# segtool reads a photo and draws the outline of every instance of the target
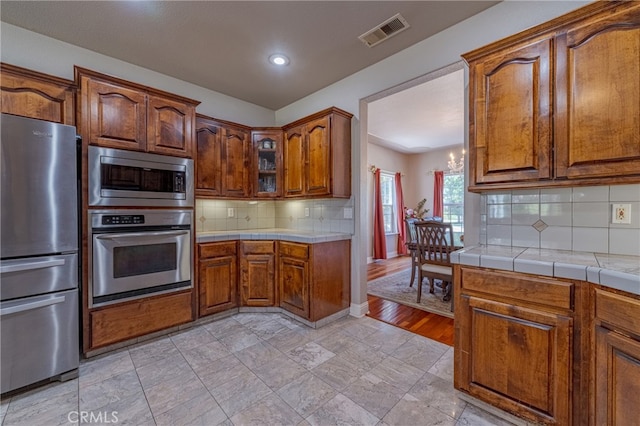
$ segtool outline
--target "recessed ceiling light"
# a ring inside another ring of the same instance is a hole
[[[286,56],[282,54],[274,54],[269,57],[269,62],[273,64],[281,66],[288,65],[289,63],[289,58]]]

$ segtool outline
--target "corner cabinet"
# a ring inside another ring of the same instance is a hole
[[[638,425],[640,401],[640,297],[622,294],[596,287],[594,291],[594,314],[595,322],[594,327],[595,353],[594,374],[595,378],[592,396],[593,417],[591,425]]]
[[[196,156],[196,174],[195,191],[197,197],[227,197],[244,198],[249,196],[250,192],[249,172],[250,156],[250,129],[239,125],[232,124],[198,114],[196,121],[196,139],[197,143]]]
[[[573,408],[572,396],[573,392],[586,392],[587,367],[574,365],[574,352],[580,350],[582,335],[574,335],[575,324],[583,315],[575,310],[574,299],[582,297],[580,288],[570,281],[523,275],[516,273],[475,268],[456,265],[454,270],[456,333],[454,347],[454,386],[459,390],[532,422],[557,425],[584,424],[580,416],[585,414]]]
[[[195,126],[195,109],[199,102],[75,66],[76,83],[80,86],[79,108],[80,125],[83,137],[88,138],[88,144],[128,150],[153,152],[157,154],[187,157],[193,157]]]
[[[347,198],[351,197],[351,121],[352,115],[336,108],[331,108],[301,119],[284,127],[284,147],[283,151],[284,173],[284,197],[326,197]]]
[[[267,307],[276,306],[275,272],[276,252],[276,241],[240,241],[240,306]]]
[[[480,191],[489,189],[640,182],[640,80],[640,2],[596,2],[541,25],[463,55],[470,67],[470,190]]]
[[[2,63],[0,71],[1,112],[16,115],[69,125],[75,125],[75,99],[76,87],[73,81],[71,81],[8,64]]]
[[[237,306],[237,245],[235,241],[230,242],[208,243],[198,244],[197,248],[198,258],[198,285],[199,307],[199,317],[227,310]]]

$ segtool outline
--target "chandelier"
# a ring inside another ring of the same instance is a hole
[[[450,158],[448,162],[448,167],[451,173],[460,173],[463,171],[464,167],[464,159],[465,151],[463,148],[461,157],[457,162],[454,155],[451,151],[450,156]]]

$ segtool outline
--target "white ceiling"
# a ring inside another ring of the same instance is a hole
[[[464,144],[464,70],[460,69],[450,73],[385,97],[368,104],[368,124],[369,142],[405,153],[419,153],[448,146]]]
[[[5,22],[210,89],[270,109],[277,110],[379,61],[494,5],[496,1],[159,1],[17,1],[1,0],[0,19]],[[371,104],[375,119],[371,121],[371,133],[384,142],[414,153],[425,144],[431,148],[460,141],[461,126],[454,121],[462,94],[448,77],[443,77],[442,84],[430,83]],[[365,46],[357,37],[399,12],[410,24],[408,29],[371,48]],[[268,63],[267,57],[276,51],[287,54],[291,61],[289,66],[278,68]]]

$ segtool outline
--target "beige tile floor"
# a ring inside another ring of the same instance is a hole
[[[358,319],[347,317],[319,329],[311,329],[280,314],[262,313],[245,313],[201,325],[158,339],[115,351],[81,362],[79,379],[61,383],[53,383],[2,401],[0,414],[3,425],[55,425],[96,423],[126,425],[400,425],[507,425],[511,424],[462,401],[452,387],[453,351],[450,347],[367,317]],[[79,415],[87,416],[78,423]]]

